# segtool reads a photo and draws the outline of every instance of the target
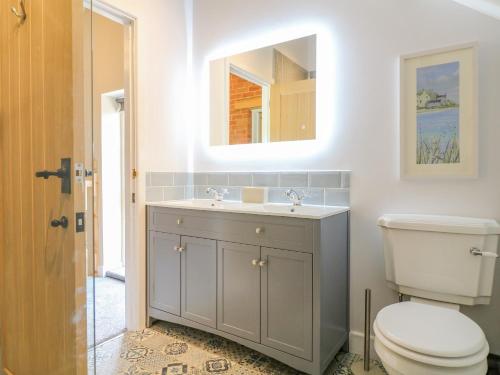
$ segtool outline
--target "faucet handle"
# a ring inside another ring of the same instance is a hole
[[[210,195],[211,194],[215,200],[220,201],[222,201],[225,195],[229,193],[228,189],[226,188],[220,189],[220,190],[213,187],[209,187],[206,189],[206,193]]]
[[[310,196],[310,195],[303,190],[302,189],[300,193],[296,190],[292,188],[290,188],[285,192],[285,196],[295,205],[301,205],[303,199]]]

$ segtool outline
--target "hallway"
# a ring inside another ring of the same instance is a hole
[[[95,280],[95,337],[95,343],[98,345],[121,334],[126,331],[125,318],[125,282],[108,277],[96,277]],[[92,278],[87,278],[87,302],[88,338],[88,347],[93,346],[93,307]]]

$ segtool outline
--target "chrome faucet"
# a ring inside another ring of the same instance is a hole
[[[285,192],[285,196],[292,202],[294,206],[301,206],[302,204],[302,200],[305,198],[305,194],[299,194],[296,190],[292,189],[290,189]]]
[[[226,189],[225,188],[220,191],[215,188],[211,187],[208,187],[206,190],[206,194],[208,194],[212,196],[216,201],[222,201],[225,195],[228,194],[228,190]]]

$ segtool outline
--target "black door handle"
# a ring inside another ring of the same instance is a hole
[[[59,220],[57,219],[52,220],[51,222],[51,226],[54,227],[59,227],[59,226],[63,228],[67,228],[68,226],[68,220],[66,216],[62,216]]]
[[[58,169],[57,171],[46,171],[48,170],[40,171],[36,172],[35,176],[39,178],[42,178],[47,179],[52,176],[57,176],[55,177],[63,178],[65,177],[67,173],[66,171],[62,169]]]
[[[61,193],[71,194],[71,158],[62,158],[61,161],[61,168],[55,171],[50,171],[46,170],[42,171],[37,171],[34,175],[38,178],[42,178],[46,180],[50,177],[53,176],[57,177],[61,179]]]

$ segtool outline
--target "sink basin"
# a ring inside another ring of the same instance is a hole
[[[217,201],[210,199],[190,199],[186,200],[178,200],[166,201],[169,205],[182,207],[187,208],[187,207],[198,208],[222,208],[239,203],[240,202],[222,201]]]
[[[210,199],[189,199],[185,200],[176,200],[150,203],[149,205],[154,206],[177,208],[200,210],[238,213],[254,214],[259,215],[281,216],[314,219],[320,219],[340,213],[348,211],[349,207],[333,206],[315,206],[311,205],[293,206],[292,204],[272,203],[260,204],[248,203],[244,203],[236,201],[217,201]]]
[[[290,204],[284,204],[274,203],[272,204],[264,204],[262,208],[266,211],[278,213],[286,213],[302,215],[317,215],[323,213],[329,209],[325,206],[316,206],[308,205],[294,206]]]

